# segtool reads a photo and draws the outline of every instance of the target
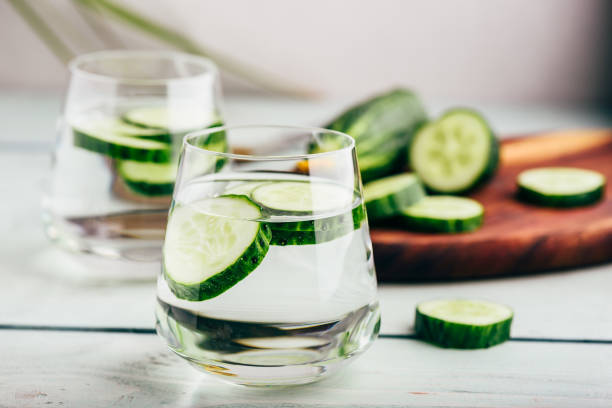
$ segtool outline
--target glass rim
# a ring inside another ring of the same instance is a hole
[[[141,85],[161,85],[173,82],[194,81],[208,76],[212,73],[213,75],[218,76],[218,70],[216,65],[211,59],[201,56],[177,51],[163,50],[158,51],[152,50],[105,50],[92,52],[79,55],[71,59],[68,64],[71,74],[83,76],[89,79],[106,82],[121,83]],[[197,74],[186,76],[180,76],[161,78],[149,78],[123,77],[96,73],[82,68],[82,64],[87,62],[100,61],[113,58],[155,58],[160,59],[165,58],[174,60],[179,59],[183,61],[188,61],[199,65],[205,69]]]
[[[355,145],[354,139],[346,133],[324,128],[310,126],[288,125],[280,125],[276,124],[272,125],[260,124],[247,124],[245,125],[230,125],[218,126],[187,133],[183,139],[183,145],[185,149],[190,149],[225,158],[232,159],[250,161],[267,161],[302,160],[327,156],[354,149]],[[194,145],[191,140],[198,137],[218,132],[240,129],[266,129],[264,128],[275,129],[300,130],[310,132],[317,132],[337,135],[348,141],[347,145],[340,148],[323,152],[281,155],[275,155],[243,154],[227,152],[220,152],[206,149],[206,148]]]

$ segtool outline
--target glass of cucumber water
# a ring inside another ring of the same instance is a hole
[[[182,140],[187,132],[220,125],[219,103],[220,91],[217,69],[210,60],[196,56],[173,52],[123,51],[98,52],[79,56],[70,63],[71,76],[62,117],[59,122],[57,145],[54,153],[53,168],[43,203],[43,217],[47,236],[62,246],[80,253],[101,255],[108,258],[151,263],[154,268],[148,269],[147,275],[154,278],[161,255],[161,249]],[[224,140],[218,140],[210,149],[225,150]]]
[[[371,245],[353,139],[342,133],[323,129],[276,126],[217,127],[192,133],[185,140],[163,248],[162,270],[157,285],[156,327],[171,349],[197,368],[226,381],[245,385],[264,386],[309,383],[334,372],[368,348],[378,334],[380,319]],[[219,140],[226,141],[232,153],[209,149]],[[311,154],[318,146],[324,144],[324,152]]]

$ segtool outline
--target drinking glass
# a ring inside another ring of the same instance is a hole
[[[378,334],[380,318],[371,245],[353,139],[342,133],[323,129],[280,126],[238,126],[213,128],[192,133],[185,137],[163,250],[162,271],[158,279],[156,313],[156,329],[172,350],[197,368],[224,380],[245,385],[281,385],[307,383],[334,372],[368,348]],[[225,140],[233,153],[219,152],[217,140]]]
[[[77,57],[70,64],[71,77],[62,117],[59,122],[57,143],[53,158],[52,174],[43,202],[43,218],[47,236],[53,241],[73,251],[121,260],[159,262],[164,231],[175,178],[182,139],[187,132],[220,124],[219,101],[220,92],[217,69],[209,59],[175,52],[121,51],[102,51]]]

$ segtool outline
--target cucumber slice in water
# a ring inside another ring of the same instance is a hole
[[[424,198],[414,205],[401,210],[400,214],[404,222],[408,227],[419,231],[432,232],[457,233],[471,231],[480,227],[483,221],[484,215],[484,209],[481,204],[470,198],[451,196],[429,196]]]
[[[87,150],[106,155],[112,158],[143,162],[162,163],[171,162],[172,156],[171,146],[166,143],[139,137],[132,137],[109,130],[107,126],[98,127],[94,126],[73,126],[74,145],[83,148]]]
[[[117,171],[128,187],[134,192],[149,196],[155,196],[168,195],[172,194],[178,168],[176,163],[160,164],[131,161],[119,161],[117,164]]]
[[[524,171],[520,173],[517,179],[519,197],[526,201],[544,206],[561,207],[569,207],[587,205],[599,201],[604,195],[606,180],[605,176],[595,171],[569,167],[543,167]]]
[[[485,180],[492,176],[498,164],[499,157],[497,140],[484,118],[476,112],[465,109],[455,109],[446,113],[439,119],[426,125],[416,132],[409,150],[409,161],[412,167],[427,187],[433,192],[452,194],[462,193],[472,189]]]
[[[261,205],[264,209],[276,215],[286,215],[313,214],[332,211],[350,207],[354,199],[354,194],[351,190],[329,183],[315,183],[296,181],[281,181],[260,186],[252,191],[251,195],[254,201]]]
[[[354,198],[353,192],[342,187],[330,184],[288,181],[261,184],[250,193],[254,200],[263,207],[266,212],[273,216],[285,216],[289,215],[300,216],[310,215],[315,216],[320,213],[335,211],[350,207]],[[291,222],[280,221],[267,223],[272,232],[271,245],[308,245],[331,241],[361,227],[364,217],[363,206],[359,205],[353,209],[328,217]]]
[[[164,274],[169,287],[176,297],[192,301],[200,301],[216,297],[229,289],[257,268],[267,253],[271,236],[269,228],[264,222],[252,221],[261,217],[261,210],[253,201],[242,195],[228,195],[205,199],[183,206],[178,206],[173,209],[169,219],[163,251]]]
[[[413,205],[425,197],[425,192],[417,176],[411,173],[398,174],[400,175],[391,176],[368,183],[364,187],[364,191],[365,203],[368,215],[372,219],[384,219],[396,215],[403,208]]]
[[[513,317],[513,311],[506,306],[485,301],[473,300],[433,300],[418,304],[416,308],[415,323],[415,330],[418,337],[443,347],[468,349],[485,348],[501,343],[510,338],[510,329]]]
[[[127,123],[144,128],[170,130],[173,132],[184,132],[209,127],[214,121],[211,117],[204,112],[190,108],[174,109],[170,109],[160,106],[151,106],[147,107],[141,107],[132,109],[124,113],[122,120]]]

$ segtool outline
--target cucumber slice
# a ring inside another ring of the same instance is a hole
[[[519,197],[526,201],[544,206],[561,207],[569,207],[587,205],[599,201],[604,195],[606,180],[605,176],[598,172],[590,170],[568,167],[543,167],[524,171],[520,173],[517,179]]]
[[[150,106],[148,107],[141,107],[132,109],[124,113],[122,117],[123,121],[132,125],[144,128],[170,130],[173,132],[182,132],[209,127],[213,120],[210,115],[202,111],[190,108],[174,109],[170,109],[160,106]]]
[[[364,187],[364,191],[365,203],[368,215],[372,219],[384,219],[396,215],[403,208],[413,205],[425,197],[425,193],[419,179],[412,173],[398,174],[400,175],[391,176],[368,183]]]
[[[233,183],[225,189],[225,194],[236,194],[241,195],[239,194],[245,195],[249,197],[253,191],[253,190],[262,185],[270,183],[267,181],[238,181],[240,182]]]
[[[205,199],[187,205],[175,207],[170,214],[163,251],[164,261],[164,275],[171,290],[177,298],[193,301],[201,301],[218,296],[236,284],[257,268],[267,253],[271,236],[268,226],[255,220],[261,217],[261,209],[252,201],[244,195],[228,195]]]
[[[415,329],[417,336],[442,347],[471,349],[480,348],[486,348],[501,343],[510,338],[510,329],[513,317],[513,313],[511,309],[505,306],[486,301],[472,300],[433,300],[418,304],[416,308]]]
[[[281,181],[279,182],[269,183],[258,187],[252,191],[251,195],[253,199],[266,210],[274,215],[307,214],[312,214],[337,210],[344,208],[350,207],[354,199],[354,194],[351,190],[329,183],[314,183],[298,181]]]
[[[148,196],[159,196],[172,194],[178,168],[176,163],[161,164],[149,163],[145,163],[134,161],[119,161],[117,164],[117,171],[126,184],[132,191]]]
[[[484,209],[481,204],[474,200],[465,197],[445,196],[429,196],[424,198],[414,205],[401,210],[400,214],[404,222],[409,228],[426,232],[434,232],[457,233],[471,231],[480,227],[483,221],[484,215]]]
[[[456,194],[469,191],[485,180],[492,176],[498,164],[499,157],[497,140],[489,126],[482,116],[476,112],[466,109],[454,109],[444,114],[441,118],[422,127],[416,134],[410,147],[409,156],[409,161],[412,167],[424,183],[431,191],[439,193]]]
[[[128,136],[141,138],[168,143],[171,143],[172,139],[172,135],[167,130],[161,129],[148,129],[130,124],[113,117],[107,117],[103,118],[95,118],[89,119],[80,126],[76,127],[83,129],[89,129],[96,133],[108,133],[117,134],[123,136]]]
[[[161,142],[138,137],[127,136],[110,131],[105,127],[99,128],[87,126],[81,127],[73,126],[74,145],[83,148],[87,150],[106,155],[112,158],[143,162],[166,163],[171,161],[172,157],[172,152],[170,146],[166,143]]]

